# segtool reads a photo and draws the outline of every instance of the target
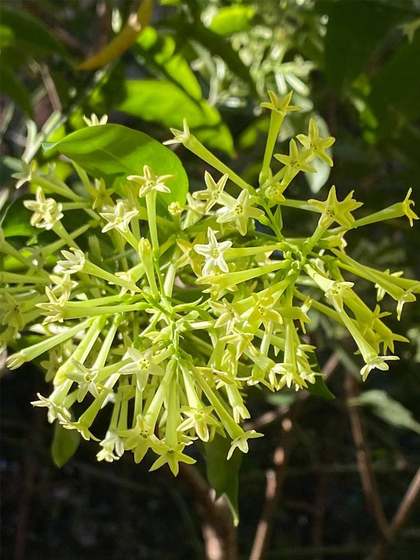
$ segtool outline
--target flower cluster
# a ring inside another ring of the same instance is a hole
[[[245,429],[241,423],[250,416],[245,399],[247,386],[259,385],[273,391],[307,389],[321,374],[306,330],[312,308],[347,330],[362,358],[361,375],[365,380],[372,369],[387,370],[389,360],[396,360],[394,342],[407,340],[387,327],[379,304],[386,295],[395,300],[399,318],[404,304],[415,300],[420,282],[403,278],[401,272],[380,271],[353,259],[346,253],[345,233],[378,221],[407,216],[411,223],[416,219],[410,195],[402,202],[368,216],[354,216],[361,205],[351,193],[340,201],[333,186],[325,200],[298,201],[285,195],[298,173],[313,171],[312,163],[317,157],[332,165],[330,151],[334,138],[321,138],[315,120],[310,120],[308,133],[290,140],[289,154],[274,153],[278,134],[287,113],[298,109],[291,105],[291,95],[281,98],[273,94],[265,107],[271,111],[270,127],[258,185],[251,185],[205,148],[189,130],[187,124],[167,143],[181,143],[216,171],[205,173],[203,189],[188,195],[186,205],[172,202],[166,214],[159,211],[158,196],[169,191],[169,175],[158,176],[148,165],[119,183],[118,196],[112,186],[84,174],[75,192],[52,174],[33,169],[29,180],[36,188],[36,200],[24,202],[33,213],[32,224],[49,231],[57,238],[44,245],[17,249],[7,238],[0,236],[4,267],[1,274],[1,342],[4,347],[30,332],[39,340],[9,356],[7,363],[11,370],[47,354],[41,365],[54,385],[49,397],[39,396],[33,405],[47,408],[49,421],[58,421],[65,429],[78,430],[85,439],[99,442],[98,460],[117,461],[125,451],[131,451],[137,463],[149,452],[156,454],[152,470],[167,464],[176,476],[180,462],[195,462],[187,451],[196,439],[207,443],[217,432],[231,440],[229,459],[236,448],[247,453],[249,440],[262,435]],[[308,238],[286,238],[283,231],[282,209],[289,206],[317,215],[317,226]],[[373,283],[379,303],[372,310],[354,290],[358,277]],[[74,211],[87,213],[88,222],[70,232],[61,221]],[[97,433],[104,420],[107,427],[105,433]]]

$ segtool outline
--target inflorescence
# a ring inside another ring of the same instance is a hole
[[[31,224],[55,236],[55,241],[18,249],[1,234],[0,245],[4,266],[1,272],[1,346],[13,345],[24,335],[37,335],[39,342],[21,349],[6,360],[10,370],[45,355],[41,365],[53,386],[52,393],[31,403],[47,409],[49,422],[58,421],[65,429],[78,430],[84,439],[99,441],[98,460],[114,461],[130,450],[139,463],[150,449],[157,457],[151,469],[167,464],[176,476],[180,462],[195,462],[185,451],[196,439],[207,442],[218,433],[232,440],[228,459],[237,448],[247,453],[249,440],[262,435],[242,428],[242,422],[250,416],[244,399],[247,386],[258,385],[277,392],[283,388],[305,389],[319,377],[314,351],[305,334],[311,308],[347,330],[363,360],[362,379],[373,369],[388,370],[390,360],[396,360],[393,343],[407,340],[387,327],[379,302],[387,295],[395,301],[399,319],[404,303],[414,301],[420,282],[404,278],[400,272],[381,271],[355,261],[346,252],[345,234],[351,230],[380,221],[407,216],[411,225],[416,218],[409,192],[404,201],[359,219],[353,215],[362,205],[350,193],[341,201],[332,186],[326,199],[302,201],[286,198],[286,191],[300,172],[314,173],[313,161],[319,158],[331,166],[332,137],[321,138],[315,119],[311,119],[308,132],[290,140],[288,154],[273,153],[286,114],[299,109],[291,104],[291,94],[281,98],[270,92],[270,101],[262,105],[271,111],[269,131],[257,189],[245,181],[201,144],[185,123],[183,130],[172,130],[174,138],[166,144],[182,144],[217,172],[205,172],[203,189],[188,195],[185,206],[173,201],[165,214],[157,209],[160,193],[168,193],[168,175],[159,176],[147,165],[123,181],[117,193],[103,179],[91,178],[75,164],[82,184],[74,191],[52,171],[44,173],[31,166],[26,177],[19,176],[19,186],[27,179],[36,189],[35,200],[24,201],[32,215]],[[312,234],[306,238],[286,238],[282,229],[282,208],[291,207],[315,214],[319,218]],[[377,291],[377,306],[372,310],[358,295],[354,286],[359,278],[372,282]],[[75,211],[84,211],[88,221],[69,232],[62,219]],[[100,437],[95,426],[104,424],[108,427]],[[88,124],[100,126],[107,121],[96,119]]]

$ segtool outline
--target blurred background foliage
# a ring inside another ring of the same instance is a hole
[[[310,116],[316,115],[323,129],[336,137],[333,170],[320,166],[317,175],[295,181],[293,198],[305,198],[335,183],[340,196],[352,190],[371,212],[403,199],[410,186],[417,201],[420,187],[420,1],[414,0],[269,0],[229,2],[221,0],[169,0],[136,2],[129,0],[3,0],[0,9],[0,137],[1,222],[6,235],[18,244],[31,242],[32,231],[14,190],[14,174],[35,157],[39,166],[49,165],[40,145],[84,126],[83,115],[108,113],[110,121],[126,124],[162,140],[168,138],[168,127],[180,127],[185,117],[197,136],[250,181],[257,180],[268,122],[259,105],[269,88],[282,93],[294,90],[294,102],[303,108],[281,132],[281,143],[307,126]],[[329,386],[336,398],[330,401],[313,395],[302,403],[292,394],[268,395],[259,391],[250,395],[253,417],[261,420],[266,435],[243,460],[240,477],[238,543],[241,558],[248,558],[263,505],[266,471],[272,468],[273,451],[283,445],[287,459],[281,498],[272,518],[272,536],[266,558],[366,558],[380,537],[375,519],[367,510],[359,477],[354,439],[349,420],[348,396],[357,397],[385,514],[391,520],[420,462],[419,431],[420,307],[405,308],[400,324],[391,326],[412,340],[398,348],[401,359],[387,375],[376,373],[361,387],[347,383],[359,370],[344,338],[317,315],[310,337],[320,347],[319,365],[330,364]],[[59,471],[53,464],[49,450],[53,434],[41,411],[31,409],[29,403],[45,383],[33,365],[13,375],[5,372],[1,384],[3,511],[2,545],[4,558],[26,559],[123,558],[166,559],[205,558],[199,517],[191,504],[194,496],[186,480],[174,481],[163,473],[152,473],[126,459],[110,465],[95,464],[93,446],[81,445],[74,457]],[[356,258],[378,267],[405,271],[409,277],[420,277],[420,236],[404,220],[370,227],[368,238],[355,229],[347,239]],[[420,513],[418,505],[383,557],[402,560],[418,557],[420,546]],[[193,189],[201,185],[204,166],[180,149]],[[291,209],[284,222],[291,235],[313,227]],[[286,444],[279,422],[293,413],[293,431]],[[59,164],[63,179],[71,173],[65,162]],[[365,302],[374,306],[373,293],[365,293]],[[54,448],[56,463],[64,453]]]

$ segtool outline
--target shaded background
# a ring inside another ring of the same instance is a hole
[[[2,2],[0,14],[1,133],[0,176],[3,191],[14,197],[12,173],[18,170],[30,119],[41,134],[28,146],[34,153],[42,140],[56,138],[84,125],[81,115],[109,113],[111,122],[120,122],[164,140],[185,116],[196,134],[251,182],[257,179],[269,118],[258,109],[269,88],[284,94],[292,88],[295,102],[304,108],[288,122],[280,138],[284,149],[289,137],[303,130],[312,114],[336,139],[333,170],[320,167],[315,177],[295,180],[293,198],[325,197],[326,188],[335,183],[340,197],[352,189],[367,211],[375,211],[404,198],[409,186],[418,200],[420,175],[420,3],[416,0],[358,0],[225,2],[200,0],[155,2],[149,26],[115,57],[92,69],[77,69],[77,64],[108,43],[138,6],[138,2],[93,0],[15,0]],[[250,392],[252,420],[267,436],[252,443],[252,450],[243,460],[240,477],[238,542],[240,558],[249,558],[263,510],[269,515],[272,532],[266,558],[367,558],[381,541],[382,516],[375,495],[380,497],[387,520],[391,522],[420,464],[420,408],[419,404],[420,310],[417,304],[405,307],[401,322],[389,325],[412,341],[397,348],[401,359],[387,374],[373,373],[362,387],[358,382],[358,359],[347,339],[320,319],[311,335],[335,399]],[[127,455],[115,464],[95,463],[96,447],[83,441],[74,457],[60,470],[53,465],[50,452],[53,431],[42,410],[30,408],[36,393],[48,390],[39,370],[30,365],[13,374],[4,372],[1,381],[2,557],[19,560],[92,558],[205,559],[211,515],[187,471],[175,480],[166,472],[147,473],[148,462],[136,466]],[[402,270],[410,277],[419,277],[419,227],[410,229],[407,220],[397,220],[347,234],[350,252],[361,261],[383,269]],[[415,502],[389,546],[377,552],[383,558],[409,560],[420,555],[420,507]],[[190,174],[192,188],[199,188],[205,167],[181,148],[179,153]],[[314,226],[292,210],[284,215],[288,235],[302,235]],[[374,476],[378,490],[369,501],[363,492],[360,474],[367,465],[371,485]],[[266,479],[277,487],[277,503],[265,502]],[[15,236],[24,235],[21,215],[15,216]],[[361,407],[349,407],[348,400],[361,392]],[[197,449],[198,469],[205,484],[205,465]],[[375,295],[368,290],[364,299],[372,307]],[[40,149],[37,161],[45,162]]]

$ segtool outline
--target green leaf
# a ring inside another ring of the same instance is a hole
[[[167,203],[177,200],[184,205],[188,188],[188,177],[182,164],[176,154],[151,137],[144,133],[116,124],[107,124],[98,126],[87,127],[72,133],[55,143],[43,144],[47,151],[56,150],[70,158],[86,170],[91,176],[113,179],[133,174],[141,174],[144,165],[149,165],[157,175],[169,174],[174,176],[167,183],[172,192],[167,194],[158,193],[159,197]]]
[[[37,234],[37,230],[30,223],[30,219],[32,215],[32,212],[25,208],[21,199],[18,199],[7,206],[1,216],[0,221],[0,225],[6,238],[11,237],[31,237]]]
[[[64,428],[57,422],[55,421],[53,438],[51,446],[51,455],[54,463],[59,469],[68,462],[78,449],[80,442],[80,436],[78,432],[74,430],[68,430]]]
[[[358,406],[368,406],[372,407],[372,412],[388,424],[392,425],[399,428],[406,428],[420,435],[420,423],[415,420],[411,412],[407,409],[399,402],[393,399],[386,393],[380,390],[371,390],[363,393],[357,398],[351,399],[350,404]]]
[[[244,64],[237,53],[232,47],[230,43],[223,37],[203,26],[199,20],[196,20],[192,23],[187,23],[184,19],[178,23],[178,32],[181,37],[187,37],[189,40],[196,41],[204,47],[213,55],[220,57],[234,74],[248,84],[253,94],[257,95],[255,84],[249,72],[249,68]]]
[[[228,502],[232,514],[234,525],[237,526],[239,522],[238,501],[239,477],[239,471],[243,454],[236,449],[229,462],[226,457],[230,447],[230,441],[216,433],[214,440],[204,444],[207,475],[209,483],[215,491],[218,497],[224,495]]]
[[[317,7],[329,16],[325,41],[325,69],[328,80],[337,89],[352,82],[366,67],[375,48],[382,41],[389,30],[407,15],[407,11],[390,3],[386,4],[378,0],[354,0],[350,2],[319,2]]]
[[[296,395],[294,393],[280,392],[275,393],[268,393],[266,397],[266,401],[271,404],[278,407],[288,407],[293,404],[296,399]]]
[[[226,36],[249,29],[251,21],[255,14],[255,8],[252,6],[234,5],[220,8],[213,17],[210,23],[209,28],[214,32],[220,35]]]
[[[58,53],[65,57],[67,56],[66,48],[53,36],[45,25],[37,18],[22,10],[14,9],[4,6],[0,6],[0,19],[2,27],[1,37],[7,38],[7,44],[16,48],[25,55],[29,54],[35,56],[41,54]]]
[[[199,138],[210,146],[231,154],[233,153],[233,141],[228,128],[223,123],[217,109],[211,106],[205,100],[194,100],[174,83],[168,81],[148,80],[127,80],[126,85],[126,98],[115,108],[119,110],[147,121],[153,121],[161,123],[166,127],[182,128],[183,118],[187,119],[189,126]]]
[[[198,100],[202,99],[202,91],[199,83],[188,62],[177,50],[176,42],[172,36],[158,34],[155,28],[149,27],[140,34],[135,47],[135,52],[146,61],[148,68],[159,77],[175,83],[189,95],[194,99]]]
[[[31,116],[32,112],[30,97],[30,94],[16,74],[8,65],[4,64],[3,57],[0,57],[0,71],[1,77],[0,86],[0,90],[6,95],[27,114]]]
[[[417,31],[411,43],[405,42],[373,78],[371,84],[371,91],[368,102],[378,121],[380,130],[385,135],[389,135],[399,120],[411,125],[412,121],[420,116],[420,105],[418,101],[420,88],[420,33]]]
[[[323,378],[322,374],[320,374],[315,377],[315,383],[312,384],[308,383],[308,390],[311,395],[317,396],[322,398],[326,400],[331,400],[335,399],[335,395],[330,391]]]

